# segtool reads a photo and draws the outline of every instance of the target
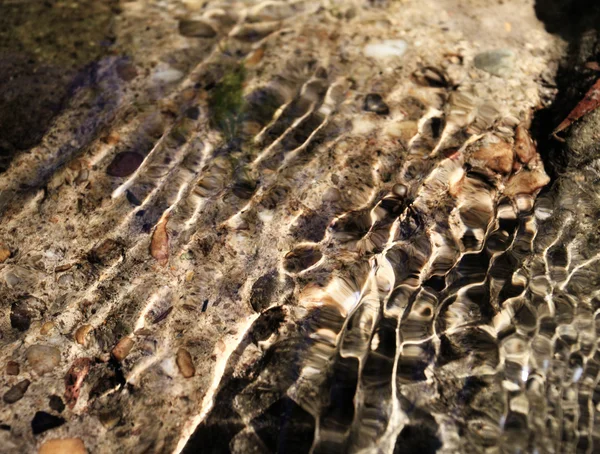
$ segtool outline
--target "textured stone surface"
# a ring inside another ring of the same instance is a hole
[[[578,126],[582,134],[566,137],[578,157],[559,170],[567,174],[547,190],[547,149],[537,149],[529,131],[531,112],[553,101],[555,72],[566,43],[546,30],[530,1],[328,1],[136,1],[99,7],[98,24],[111,35],[109,41],[75,30],[95,52],[76,60],[74,73],[92,57],[93,65],[47,121],[45,114],[28,142],[12,140],[0,179],[0,242],[4,251],[0,265],[0,361],[5,392],[25,380],[32,382],[20,399],[0,408],[0,446],[8,452],[295,452],[591,452],[598,446],[595,401],[598,367],[595,326],[597,273],[597,169],[591,116]],[[498,48],[511,50],[510,70],[494,74],[505,62],[487,58],[483,69],[476,56]],[[63,12],[63,3],[45,2]]]

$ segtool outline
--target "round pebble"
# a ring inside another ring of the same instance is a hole
[[[61,357],[60,352],[57,348],[50,346],[37,344],[28,348],[26,354],[27,361],[37,374],[43,375],[55,369],[60,362]]]
[[[195,367],[191,355],[188,351],[183,348],[179,348],[177,352],[176,359],[177,366],[178,366],[180,371],[185,378],[189,378],[195,375]]]
[[[40,447],[38,454],[87,454],[87,450],[82,440],[78,438],[67,438],[63,439],[59,439],[49,440],[43,443]]]

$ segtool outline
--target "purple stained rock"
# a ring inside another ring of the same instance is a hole
[[[109,165],[106,171],[108,175],[116,177],[126,177],[134,173],[141,164],[144,158],[143,156],[136,152],[126,151],[128,152],[122,152],[117,154]]]

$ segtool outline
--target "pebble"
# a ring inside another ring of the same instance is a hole
[[[60,352],[57,348],[45,345],[35,344],[27,349],[26,355],[27,361],[37,374],[42,375],[52,371],[59,365],[61,357]]]
[[[373,112],[379,115],[385,115],[389,114],[389,106],[385,103],[380,95],[375,93],[371,93],[366,96],[364,102],[363,109],[366,111]]]
[[[64,409],[65,409],[65,405],[63,401],[60,396],[56,395],[52,395],[49,399],[49,407],[53,410],[61,414]]]
[[[134,64],[128,61],[119,61],[116,66],[116,70],[118,77],[127,82],[128,82],[134,79],[138,74],[137,70]]]
[[[45,441],[39,448],[38,454],[87,454],[87,450],[82,440],[78,438],[66,438],[64,439],[57,439]]]
[[[493,75],[504,77],[508,75],[512,69],[515,55],[513,51],[509,49],[499,49],[480,53],[474,57],[474,64],[477,68],[485,71]]]
[[[78,328],[75,333],[75,338],[77,343],[83,346],[87,346],[87,341],[86,339],[88,334],[93,330],[93,326],[88,324],[87,324]]]
[[[64,418],[53,415],[43,411],[36,412],[32,421],[31,420],[31,425],[34,436],[35,435],[42,433],[46,431],[63,425],[66,421]]]
[[[8,361],[6,365],[6,374],[9,375],[18,375],[20,371],[20,367],[18,363],[14,361]]]
[[[28,388],[30,384],[29,380],[26,379],[19,382],[13,386],[4,394],[3,399],[5,403],[10,404],[14,403],[21,399],[24,395]]]
[[[377,59],[385,59],[391,57],[399,57],[403,56],[409,46],[404,40],[385,40],[381,42],[368,44],[363,51],[365,56]]]
[[[182,374],[185,378],[189,378],[195,375],[195,367],[191,355],[187,350],[183,348],[179,348],[176,355],[176,362],[179,369]]]
[[[208,23],[202,20],[180,20],[178,28],[180,34],[187,37],[206,38],[211,38],[216,36],[217,34],[214,28]]]
[[[140,153],[129,151],[117,153],[107,168],[106,172],[109,176],[120,177],[126,177],[134,173],[144,160],[144,158]]]
[[[112,352],[113,357],[119,362],[126,358],[130,352],[134,344],[133,338],[128,337],[123,337],[117,344],[113,349]]]
[[[104,427],[105,429],[110,430],[115,427],[120,421],[120,416],[116,414],[112,413],[102,413],[99,415],[99,419],[101,423]]]
[[[49,333],[54,327],[55,326],[53,322],[49,321],[50,322],[45,322],[42,326],[40,330],[40,334],[45,335]]]
[[[5,281],[8,286],[12,288],[18,285],[21,281],[21,280],[15,273],[11,272],[7,272],[5,275]]]
[[[184,74],[182,72],[167,66],[165,67],[159,67],[152,77],[153,81],[157,83],[173,83],[183,78]]]
[[[28,330],[31,324],[32,320],[39,319],[45,310],[45,306],[43,302],[33,297],[29,296],[18,300],[11,305],[10,319],[11,327],[23,332]]]
[[[404,197],[408,194],[408,189],[405,185],[401,184],[395,184],[392,188],[392,192],[396,195],[400,197]]]

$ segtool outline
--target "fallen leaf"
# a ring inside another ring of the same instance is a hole
[[[515,134],[515,145],[514,143],[515,152],[520,162],[526,164],[530,162],[535,156],[537,151],[535,144],[532,139],[525,125],[522,123],[517,126]]]
[[[600,79],[595,82],[595,83],[588,91],[584,97],[559,125],[553,132],[553,136],[558,139],[556,134],[568,128],[571,124],[590,112],[596,109],[600,104]]]
[[[160,265],[165,266],[168,262],[169,255],[168,236],[167,228],[168,214],[160,220],[156,227],[152,237],[150,249],[151,255],[157,260]]]
[[[9,259],[11,254],[10,250],[1,243],[0,244],[0,263],[2,263],[8,259],[8,257]]]
[[[79,396],[80,390],[84,380],[91,368],[91,358],[80,358],[75,360],[68,372],[65,378],[65,399],[70,409],[73,409]]]

